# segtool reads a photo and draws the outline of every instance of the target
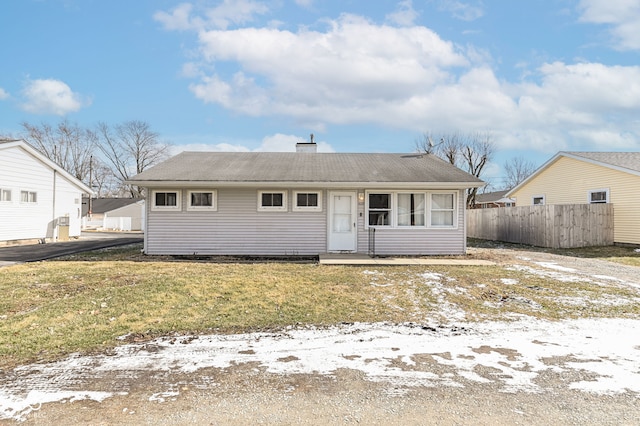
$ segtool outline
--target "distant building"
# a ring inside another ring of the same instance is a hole
[[[482,208],[510,207],[515,206],[515,199],[506,197],[508,190],[501,191],[491,192],[479,194],[476,195],[475,203],[469,208],[475,209]]]
[[[83,220],[83,229],[109,230],[128,231],[142,231],[144,226],[145,200],[138,198],[97,198],[89,200],[89,198],[84,198],[82,202]]]

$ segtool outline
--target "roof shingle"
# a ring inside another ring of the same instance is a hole
[[[470,183],[476,186],[482,183],[480,179],[457,168],[433,155],[425,154],[376,154],[332,153],[287,153],[253,152],[249,153],[209,152],[184,152],[129,179],[130,183],[143,182],[231,182],[237,183],[278,182],[338,182],[342,183],[357,182],[405,183],[414,182],[427,183],[431,182]]]

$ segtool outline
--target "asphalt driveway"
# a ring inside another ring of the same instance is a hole
[[[6,247],[0,247],[0,266],[6,266],[17,263],[31,262],[45,260],[76,253],[110,247],[143,242],[143,234],[139,233],[110,233],[92,232],[90,233],[83,233],[79,239],[71,241],[42,244],[23,245]]]

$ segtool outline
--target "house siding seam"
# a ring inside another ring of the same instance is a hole
[[[614,242],[619,243],[640,244],[640,189],[640,176],[631,174],[567,157],[561,157],[541,173],[512,194],[519,206],[532,205],[531,199],[533,195],[545,195],[545,204],[583,204],[588,202],[588,194],[590,190],[609,188],[609,202],[614,205]]]

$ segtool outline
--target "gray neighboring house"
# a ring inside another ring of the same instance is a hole
[[[295,153],[243,152],[184,152],[131,178],[126,182],[146,188],[147,195],[144,252],[151,255],[316,255],[329,252],[366,253],[374,237],[376,255],[421,255],[464,254],[466,250],[465,207],[465,189],[485,185],[481,180],[432,155],[416,154],[315,153],[315,143],[299,143]]]

